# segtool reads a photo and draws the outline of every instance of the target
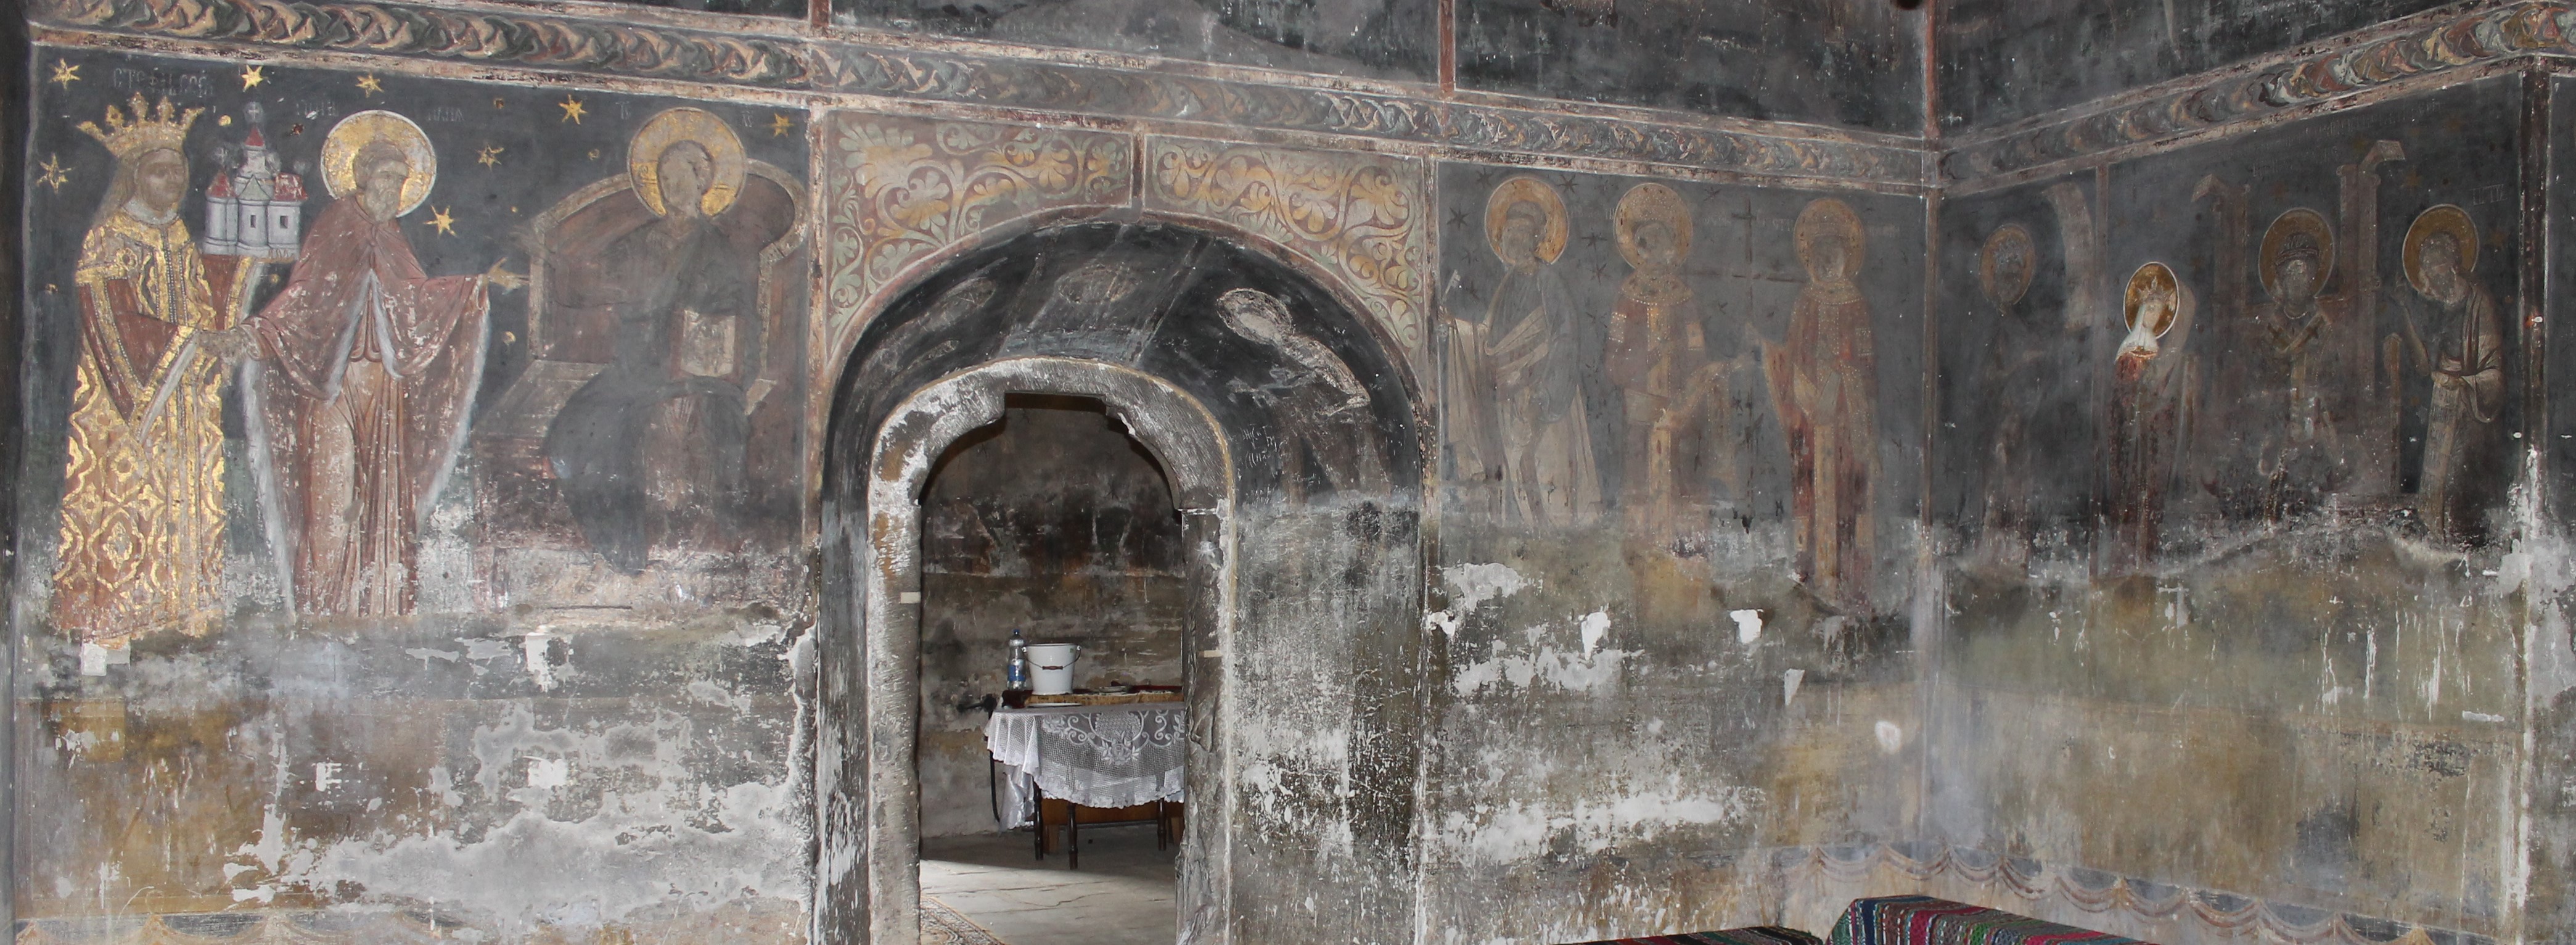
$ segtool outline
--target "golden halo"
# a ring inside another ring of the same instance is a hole
[[[1629,189],[1616,207],[1613,221],[1620,253],[1632,268],[1643,270],[1651,267],[1636,244],[1635,233],[1637,227],[1647,222],[1660,222],[1666,225],[1673,237],[1673,265],[1677,267],[1688,255],[1692,240],[1693,223],[1689,209],[1679,194],[1661,183],[1641,183]]]
[[[2168,266],[2160,262],[2150,262],[2143,265],[2134,273],[2127,285],[2124,312],[2124,322],[2129,329],[2136,330],[2139,307],[2149,294],[2162,294],[2169,299],[2166,316],[2162,324],[2152,326],[2151,334],[2159,338],[2169,331],[2179,316],[2181,301],[2178,279]]]
[[[628,158],[630,178],[637,194],[651,211],[660,216],[668,216],[658,184],[659,163],[666,149],[685,140],[697,143],[707,151],[713,162],[712,179],[699,204],[706,215],[715,216],[729,207],[737,197],[745,177],[747,163],[744,149],[737,135],[722,119],[700,108],[686,107],[665,110],[648,120],[631,140]]]
[[[2011,305],[2023,297],[2031,285],[2037,264],[2035,244],[2025,228],[2016,223],[2005,225],[1992,233],[1981,249],[1978,272],[1981,286],[1989,299],[2000,305]],[[2017,250],[2024,263],[2018,274],[2010,275],[2008,282],[1998,282],[1997,260],[2009,250]]]
[[[1535,254],[1540,261],[1552,263],[1559,258],[1568,240],[1567,214],[1562,198],[1553,187],[1535,177],[1524,175],[1511,178],[1498,185],[1489,197],[1486,218],[1486,231],[1489,247],[1499,258],[1504,258],[1499,242],[1508,209],[1514,204],[1526,202],[1538,206],[1545,216],[1545,226],[1540,235]]]
[[[2318,248],[2318,257],[2314,285],[2321,292],[2337,263],[2335,238],[2331,226],[2320,212],[2302,207],[2284,211],[2268,228],[2261,243],[2259,255],[2259,278],[2267,293],[2277,301],[2280,297],[2276,275],[2281,256],[2292,236],[2304,234],[2310,237]]]
[[[1797,219],[1793,232],[1797,256],[1812,279],[1816,277],[1812,258],[1814,242],[1824,238],[1840,238],[1847,249],[1844,275],[1847,279],[1856,275],[1863,265],[1866,249],[1866,233],[1860,218],[1848,205],[1837,199],[1823,198],[1809,203]]]
[[[387,110],[370,110],[352,114],[338,122],[326,136],[321,159],[327,190],[332,197],[339,198],[354,193],[356,186],[355,160],[366,145],[380,139],[388,140],[401,148],[410,166],[401,194],[402,204],[396,216],[406,215],[420,206],[433,188],[437,175],[436,155],[429,140],[421,128],[406,116]]]
[[[2475,272],[2479,245],[2476,227],[2465,211],[2457,205],[2444,204],[2430,208],[2418,216],[2407,231],[2403,251],[2404,270],[2410,284],[2419,292],[2430,296],[2420,270],[2421,251],[2424,241],[2435,233],[2450,233],[2459,247],[2461,275],[2465,276]]]

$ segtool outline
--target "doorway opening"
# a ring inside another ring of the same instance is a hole
[[[1153,454],[1097,398],[1009,393],[999,420],[961,436],[939,456],[921,498],[921,639],[918,765],[923,942],[1159,945],[1175,941],[1180,837],[1187,827],[1183,780],[1187,733],[1184,693],[1189,594],[1186,531],[1169,480]],[[1044,648],[1022,656],[1020,678],[1012,679],[1013,644],[1073,646],[1069,664]]]

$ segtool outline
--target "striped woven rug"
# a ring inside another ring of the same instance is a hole
[[[1587,945],[1820,945],[1820,939],[1808,933],[1787,927],[1762,926],[1660,936],[1630,938],[1582,944]]]
[[[2144,945],[2139,940],[1926,896],[1899,896],[1854,900],[1831,932],[1831,945],[2077,945]]]

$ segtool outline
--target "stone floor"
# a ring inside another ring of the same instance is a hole
[[[1068,870],[1061,852],[1037,861],[1029,833],[1011,833],[925,839],[922,846],[921,887],[924,895],[934,897],[1010,945],[1167,945],[1175,941],[1177,864],[1174,850],[1156,851],[1153,826],[1084,828],[1082,870]]]

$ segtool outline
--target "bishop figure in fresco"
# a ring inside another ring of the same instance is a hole
[[[1877,478],[1876,371],[1871,311],[1855,280],[1866,250],[1866,233],[1857,213],[1837,199],[1812,201],[1796,220],[1795,249],[1810,278],[1796,300],[1784,343],[1764,346],[1765,371],[1788,447],[1799,576],[1822,602],[1859,615],[1870,611],[1871,575],[1875,572],[1874,491]]]
[[[1604,368],[1621,393],[1620,504],[1631,529],[1645,535],[1666,532],[1675,527],[1687,467],[1700,446],[1696,421],[1707,396],[1692,397],[1694,386],[1715,383],[1699,375],[1707,360],[1704,333],[1691,288],[1680,272],[1692,239],[1690,210],[1677,193],[1662,184],[1642,183],[1628,190],[1613,215],[1619,250],[1634,271],[1621,284],[1611,320]]]

